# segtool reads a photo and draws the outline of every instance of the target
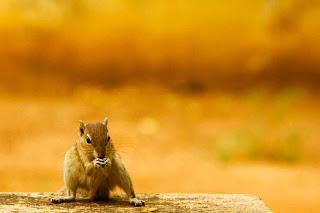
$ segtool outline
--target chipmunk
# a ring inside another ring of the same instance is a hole
[[[107,200],[109,197],[110,191],[117,186],[125,191],[129,199],[129,203],[135,206],[143,206],[145,205],[144,201],[137,199],[135,193],[131,179],[119,155],[116,151],[111,138],[108,132],[108,120],[106,117],[103,122],[93,123],[85,123],[80,120],[79,134],[79,138],[76,144],[74,145],[66,152],[64,162],[64,177],[66,196],[56,197],[51,199],[52,203],[72,202],[76,201],[77,190],[85,191],[88,197],[84,199],[93,200]]]

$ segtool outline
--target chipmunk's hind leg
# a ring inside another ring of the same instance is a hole
[[[51,202],[57,204],[59,203],[74,202],[76,198],[76,190],[70,191],[69,189],[68,194],[67,196],[55,197],[51,199]]]
[[[129,199],[129,203],[132,205],[137,207],[146,205],[145,204],[145,202],[136,198],[136,196],[131,179],[129,175],[120,158],[118,157],[116,158],[115,158],[112,165],[113,167],[113,172],[114,173],[110,174],[110,183],[111,181],[112,185],[116,185],[118,186],[125,191]]]

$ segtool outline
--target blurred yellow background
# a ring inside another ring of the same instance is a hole
[[[123,0],[94,1],[84,0],[23,0],[19,1],[1,0],[0,5],[0,95],[0,183],[1,191],[57,191],[63,183],[62,166],[64,153],[77,139],[78,120],[102,120],[105,116],[109,116],[111,135],[130,172],[138,192],[155,193],[165,192],[202,193],[249,193],[259,195],[275,212],[320,212],[320,154],[319,138],[320,115],[319,111],[320,61],[320,2],[315,0],[247,0],[239,1]]]

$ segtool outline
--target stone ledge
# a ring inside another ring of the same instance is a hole
[[[50,203],[50,198],[54,196],[54,193],[0,193],[0,212],[233,212],[237,213],[242,212],[252,212],[256,213],[265,212],[272,212],[259,197],[253,195],[237,194],[177,194],[173,193],[153,194],[138,194],[138,197],[146,202],[146,207],[134,207],[130,206],[125,198],[120,196],[113,198],[106,202],[88,202],[82,201],[72,203],[54,204]]]

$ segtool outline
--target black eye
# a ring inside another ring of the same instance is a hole
[[[108,143],[111,139],[111,138],[108,134],[107,141]]]
[[[91,144],[91,140],[88,136],[86,139],[86,142],[89,144]]]

